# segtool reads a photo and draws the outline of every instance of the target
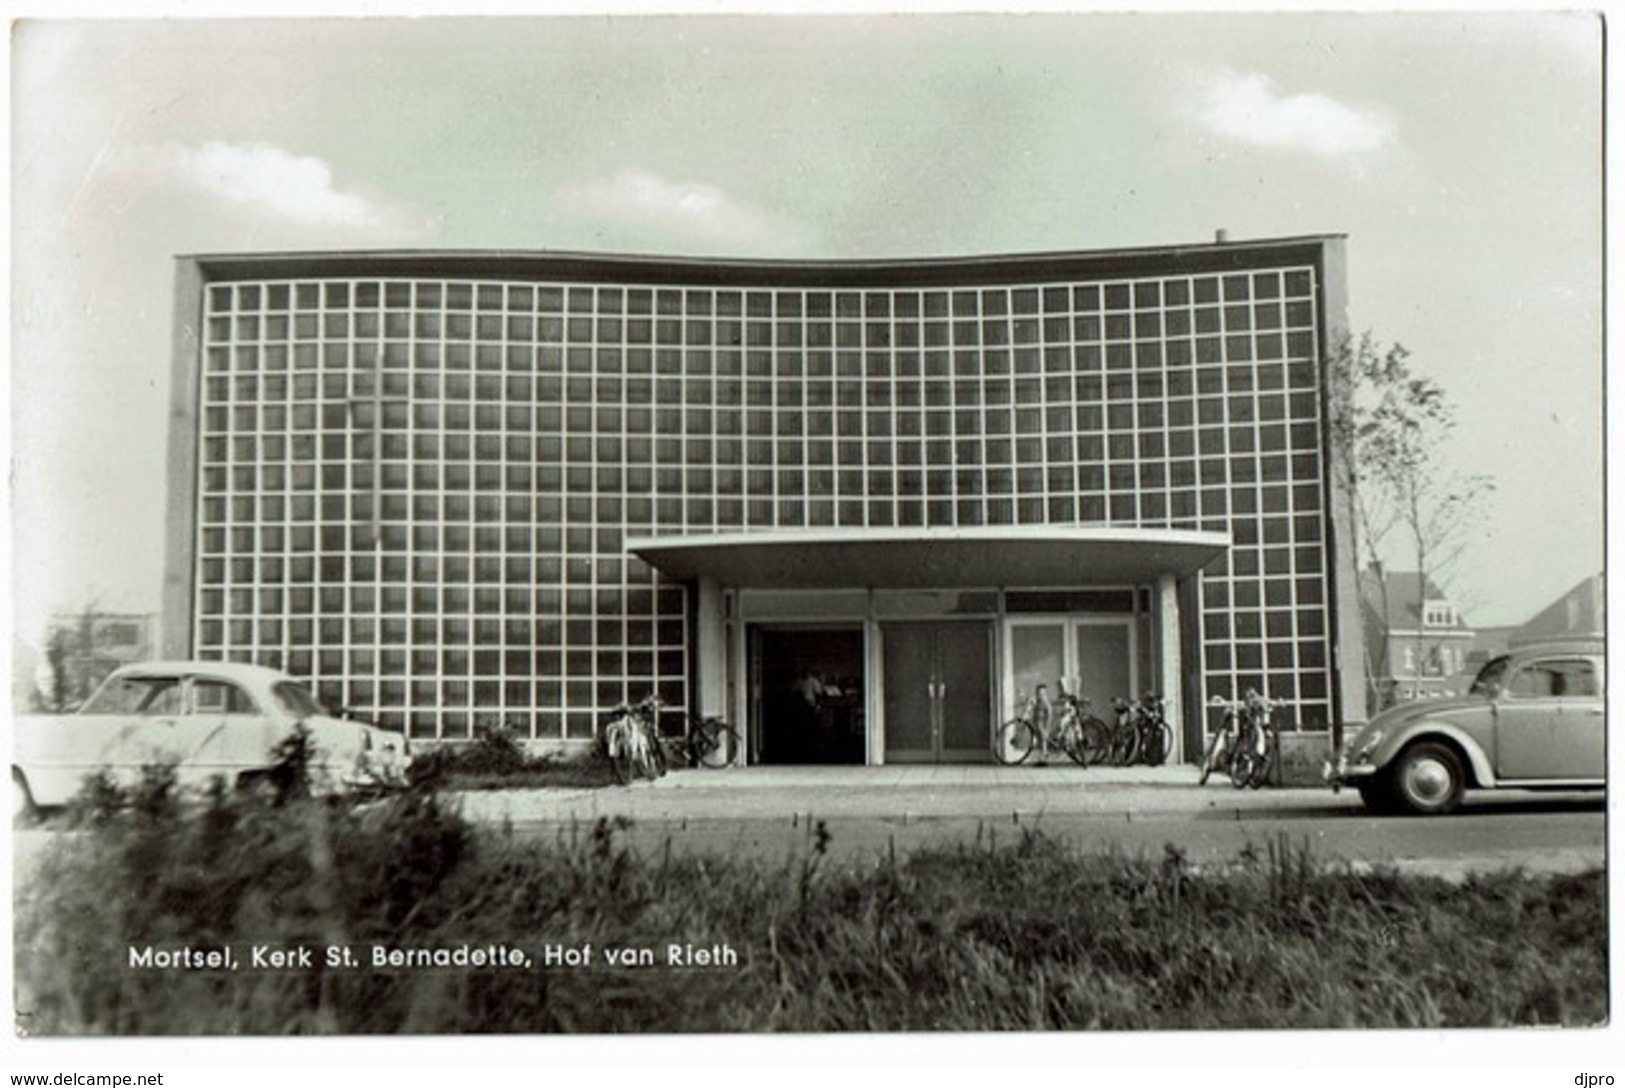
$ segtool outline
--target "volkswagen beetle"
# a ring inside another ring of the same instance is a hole
[[[1467,789],[1601,789],[1605,784],[1604,646],[1600,640],[1578,640],[1523,646],[1486,662],[1463,697],[1418,700],[1378,713],[1347,742],[1339,759],[1325,767],[1325,777],[1335,789],[1353,785],[1371,810],[1431,815],[1455,810]]]

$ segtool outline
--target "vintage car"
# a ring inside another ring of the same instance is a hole
[[[1599,789],[1605,786],[1604,645],[1597,639],[1524,646],[1486,662],[1463,697],[1416,700],[1378,713],[1346,743],[1341,758],[1326,766],[1326,779],[1335,787],[1354,785],[1368,808],[1378,812],[1446,813],[1458,806],[1466,789]]]
[[[158,662],[117,668],[74,714],[22,716],[15,721],[13,744],[14,815],[65,804],[79,792],[86,777],[105,770],[121,786],[135,782],[149,764],[173,764],[178,788],[185,793],[204,791],[217,776],[240,790],[266,786],[278,746],[301,726],[308,730],[314,753],[310,768],[312,790],[322,795],[402,785],[410,757],[407,740],[401,734],[333,715],[299,682],[278,670],[245,664],[208,662]]]

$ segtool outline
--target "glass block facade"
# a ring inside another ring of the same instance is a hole
[[[170,617],[187,654],[268,663],[314,679],[325,698],[420,737],[465,738],[481,723],[507,723],[538,739],[588,739],[603,709],[655,689],[674,707],[690,704],[692,594],[625,550],[628,537],[847,528],[1101,526],[1225,531],[1234,544],[1188,586],[1200,693],[1230,697],[1249,686],[1295,702],[1305,728],[1330,722],[1334,701],[1335,555],[1322,419],[1326,273],[1321,239],[1288,244],[960,261],[841,265],[369,254],[185,260],[181,306],[196,306],[196,337],[177,351],[177,413],[195,433],[176,443]]]

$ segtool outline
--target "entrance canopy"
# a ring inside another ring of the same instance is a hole
[[[931,588],[1065,585],[1128,585],[1155,582],[1160,575],[1188,576],[1224,552],[1232,542],[1228,533],[1162,529],[990,526],[972,528],[826,529],[628,538],[625,549],[673,578],[684,581],[710,578],[725,586],[791,588]]]

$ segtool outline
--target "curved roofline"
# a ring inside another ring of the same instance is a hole
[[[1232,538],[1228,532],[1150,527],[1116,526],[984,525],[959,527],[945,526],[917,527],[809,528],[742,531],[722,533],[652,535],[634,535],[626,538],[626,550],[663,546],[716,547],[765,544],[792,547],[800,544],[921,542],[946,542],[1015,543],[1049,541],[1077,543],[1161,543],[1203,546],[1229,546]]]
[[[624,548],[679,581],[713,578],[725,585],[780,588],[1010,586],[1138,584],[1157,580],[1163,573],[1182,578],[1200,569],[1231,546],[1230,533],[1156,528],[1027,526],[811,529],[685,535],[628,537]]]
[[[195,263],[207,279],[237,279],[276,274],[380,275],[384,264],[396,275],[442,274],[492,278],[517,273],[533,275],[567,271],[590,278],[651,279],[677,278],[696,283],[770,282],[797,285],[864,285],[897,281],[926,284],[970,283],[979,278],[1040,281],[1082,271],[1092,274],[1166,274],[1170,263],[1203,272],[1248,268],[1263,261],[1317,263],[1327,244],[1342,245],[1346,234],[1328,233],[1279,238],[1089,250],[1073,250],[887,258],[756,258],[671,254],[632,254],[563,250],[473,249],[404,249],[182,254],[176,260]]]

